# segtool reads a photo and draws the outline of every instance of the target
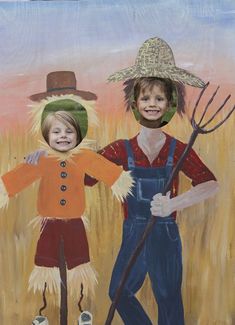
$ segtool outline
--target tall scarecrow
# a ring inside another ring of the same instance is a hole
[[[181,115],[185,112],[184,89],[182,84],[205,89],[205,82],[190,72],[176,66],[172,51],[168,44],[162,39],[156,37],[146,40],[140,48],[134,65],[113,74],[109,77],[109,81],[124,81],[124,90],[128,108],[132,107],[141,125],[140,131],[134,138],[115,141],[101,150],[100,154],[113,162],[118,162],[126,170],[130,171],[135,181],[132,195],[128,196],[124,204],[124,217],[122,243],[113,269],[109,291],[112,304],[105,324],[110,325],[116,308],[125,325],[151,325],[152,323],[140,302],[135,295],[142,285],[147,274],[149,275],[154,296],[158,306],[158,325],[184,325],[184,314],[181,294],[182,272],[182,261],[181,242],[176,220],[176,212],[214,195],[218,191],[218,186],[215,176],[204,164],[192,148],[193,143],[199,133],[207,133],[200,125],[204,115],[198,125],[193,118],[192,123],[195,131],[188,145],[163,132],[161,128],[170,120],[168,113],[173,111],[174,98],[177,103],[177,111]],[[192,181],[192,189],[178,196],[179,179],[178,174],[179,168]],[[94,181],[87,179],[87,183],[93,185]]]

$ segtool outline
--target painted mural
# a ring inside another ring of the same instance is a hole
[[[28,323],[49,325],[86,324],[143,325],[154,324],[190,325],[235,324],[234,264],[235,254],[234,217],[234,114],[230,114],[234,106],[235,85],[233,75],[235,64],[235,46],[233,34],[235,22],[235,6],[234,2],[174,1],[85,1],[32,1],[0,2],[0,32],[2,43],[0,54],[1,73],[0,78],[0,144],[1,148],[0,221],[0,324]],[[158,216],[148,237],[118,297],[117,292],[127,261],[137,246],[151,214]],[[189,148],[179,173],[170,185],[166,183],[188,144]],[[58,132],[66,132],[65,140],[58,140]],[[145,104],[153,100],[159,103]]]

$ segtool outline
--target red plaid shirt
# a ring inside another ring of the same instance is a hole
[[[205,166],[193,149],[191,149],[180,170],[188,177],[192,180],[192,185],[194,186],[201,183],[216,179],[212,172]],[[159,154],[151,164],[146,156],[138,145],[137,140],[137,136],[129,140],[132,148],[135,161],[135,165],[141,167],[164,167],[166,164],[168,156],[170,143],[172,139],[172,137],[166,134],[166,141]],[[127,154],[125,146],[124,140],[118,140],[104,147],[99,153],[111,161],[118,165],[122,165],[125,170],[129,169],[128,168],[127,161]],[[186,146],[187,145],[178,140],[177,139],[176,146],[174,156],[174,167],[177,162],[181,156]],[[171,192],[172,197],[176,197],[178,193],[179,177],[176,177],[173,182]],[[87,176],[86,176],[85,181],[85,185],[92,186],[98,181]],[[128,214],[128,209],[126,201],[124,204],[124,212],[126,218]]]

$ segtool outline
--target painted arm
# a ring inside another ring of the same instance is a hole
[[[111,188],[115,196],[121,201],[129,194],[130,194],[133,183],[132,177],[131,177],[129,172],[122,171],[119,177],[113,184]],[[103,166],[106,166],[106,160],[116,163],[118,159],[118,155],[117,151],[115,147],[119,147],[114,144],[110,144],[98,153],[107,159],[102,158],[103,160]],[[38,165],[39,159],[43,156],[47,156],[47,151],[39,149],[34,152],[30,154],[26,157],[26,163],[30,165]],[[94,186],[98,181],[103,179],[99,179],[99,173],[96,173],[97,167],[91,173],[93,176],[86,174],[84,182],[86,186]],[[112,169],[110,166],[110,171],[107,171],[107,173],[112,173]],[[97,179],[93,177],[95,177],[97,174]]]
[[[108,145],[102,149],[98,151],[98,155],[99,154],[107,159],[112,162],[118,165],[122,165],[122,163],[123,159],[120,159],[123,148],[122,150],[123,145],[121,140],[118,140]],[[85,180],[84,182],[86,186],[95,186],[93,185],[97,184],[98,180],[86,174],[85,176]]]
[[[6,207],[8,205],[9,197],[12,197],[19,192],[24,189],[35,181],[41,176],[39,167],[34,165],[29,165],[24,163],[19,165],[10,171],[0,177],[0,208]]]
[[[153,197],[153,201],[151,203],[151,211],[152,215],[157,216],[164,217],[168,216],[175,211],[179,211],[198,203],[199,203],[215,195],[219,188],[217,181],[213,180],[203,183],[199,184],[192,188],[188,191],[173,198],[170,198],[169,192],[165,197],[160,192]]]
[[[47,156],[47,151],[46,151],[42,149],[39,149],[35,151],[26,156],[26,158],[25,162],[30,165],[37,165],[41,156]],[[99,179],[98,181],[96,178],[90,176],[90,175],[87,174],[85,175],[84,184],[87,186],[91,187],[98,183]],[[115,162],[116,156],[115,158],[115,153],[109,151],[109,153],[108,157],[105,149],[107,148],[105,148],[98,152],[98,153],[105,157],[111,161]],[[109,148],[109,146],[106,147]]]
[[[170,199],[170,192],[165,196],[163,196],[159,193],[154,196],[151,205],[151,210],[152,214],[164,217],[169,215],[173,212],[182,210],[193,205],[201,202],[215,195],[219,188],[218,184],[214,175],[202,161],[197,154],[193,149],[191,149],[187,158],[184,163],[182,167],[182,171],[187,177],[191,179],[192,183],[192,188],[184,193]],[[178,141],[177,143],[178,147],[175,154],[175,159],[176,161],[180,158],[181,154],[185,147],[186,146]]]
[[[130,173],[130,171],[124,171],[122,167],[112,162],[101,155],[93,152],[89,152],[89,163],[86,167],[86,173],[99,180],[103,181],[107,185],[111,187],[113,193],[119,201],[123,201],[125,197],[129,194],[131,194],[131,190],[134,182]]]

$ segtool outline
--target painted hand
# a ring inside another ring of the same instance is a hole
[[[152,215],[160,217],[166,217],[170,215],[173,211],[172,210],[172,206],[170,196],[170,192],[169,192],[165,195],[167,196],[164,196],[160,193],[156,194],[151,202],[151,211]]]
[[[47,152],[44,150],[40,150],[40,149],[28,155],[25,160],[26,163],[29,164],[37,165],[41,156],[47,156]]]

